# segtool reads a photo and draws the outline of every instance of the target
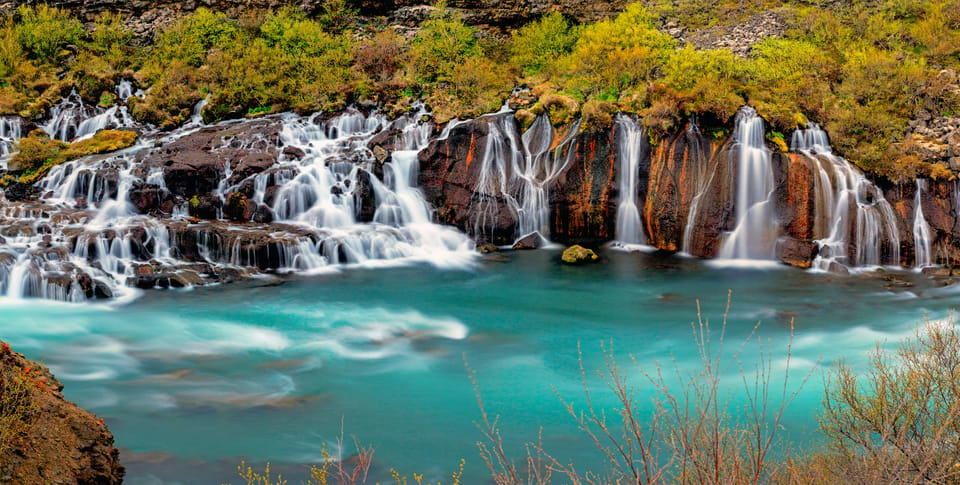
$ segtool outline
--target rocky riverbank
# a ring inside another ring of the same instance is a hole
[[[119,462],[119,451],[114,445],[114,438],[102,420],[65,399],[62,393],[63,386],[45,366],[29,360],[22,355],[13,351],[7,343],[0,341],[0,420],[5,428],[0,433],[0,483],[17,484],[111,485],[123,483],[124,469]]]

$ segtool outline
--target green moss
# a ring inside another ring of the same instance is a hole
[[[566,264],[576,265],[594,262],[598,261],[599,259],[596,253],[592,250],[578,245],[574,245],[564,250],[561,257],[561,261]]]
[[[138,136],[136,132],[129,131],[109,130],[100,131],[93,137],[70,144],[50,139],[46,133],[39,129],[32,131],[29,135],[18,142],[18,153],[8,162],[8,167],[11,172],[20,172],[19,182],[25,184],[33,184],[44,176],[51,168],[71,160],[84,156],[110,152],[126,148],[134,144]]]

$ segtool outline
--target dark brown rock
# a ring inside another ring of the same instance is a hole
[[[14,385],[27,390],[29,406],[19,406],[18,411],[28,413],[30,424],[20,440],[15,441],[12,448],[0,451],[0,483],[23,484],[54,483],[68,485],[117,485],[122,483],[125,471],[119,460],[119,451],[114,445],[114,438],[102,420],[63,398],[63,386],[43,365],[27,360],[22,354],[14,353],[6,342],[0,342],[0,394],[12,391]]]

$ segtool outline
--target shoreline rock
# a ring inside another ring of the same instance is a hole
[[[65,399],[62,392],[64,386],[50,373],[49,369],[13,351],[7,343],[0,341],[0,399],[7,401],[18,390],[20,396],[28,396],[17,400],[20,405],[10,407],[23,415],[3,414],[0,419],[13,419],[4,423],[20,422],[24,424],[23,431],[6,450],[0,441],[0,484],[17,484],[52,483],[64,485],[120,485],[126,471],[119,461],[119,451],[114,445],[114,439],[103,420]]]

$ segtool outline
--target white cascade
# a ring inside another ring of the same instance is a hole
[[[774,187],[774,178],[771,161],[771,154],[764,141],[764,122],[752,107],[743,107],[736,115],[734,136],[737,153],[736,225],[734,229],[723,242],[718,253],[718,259],[750,259],[761,260],[772,259],[775,241],[778,234],[778,227],[773,208],[771,197]]]
[[[796,131],[792,137],[791,150],[805,155],[814,167],[815,201],[815,220],[814,235],[820,247],[819,253],[812,265],[813,270],[828,271],[833,263],[847,267],[874,267],[884,264],[897,264],[899,259],[899,235],[893,209],[883,196],[882,191],[866,178],[863,173],[845,159],[833,154],[827,135],[816,123],[809,123],[807,129]],[[851,243],[855,249],[851,254]],[[888,249],[884,255],[884,244]]]
[[[23,136],[22,129],[22,120],[18,117],[0,117],[0,170],[6,169],[8,159],[13,154],[16,142]]]
[[[628,245],[641,245],[646,243],[640,211],[637,205],[639,172],[642,144],[646,134],[638,119],[618,113],[615,119],[615,126],[619,133],[619,138],[617,146],[618,169],[618,185],[620,198],[617,213],[615,235],[618,242]]]
[[[119,102],[106,109],[85,104],[76,90],[72,90],[70,94],[50,109],[50,120],[40,127],[52,138],[63,141],[75,141],[91,137],[99,131],[104,129],[133,128],[138,126],[126,109],[125,103],[129,97],[134,95],[132,85],[129,81],[123,80],[116,88]]]
[[[914,211],[913,230],[915,253],[915,268],[920,269],[925,267],[932,266],[931,233],[931,229],[924,217],[922,205],[922,194],[926,192],[927,188],[927,180],[923,179],[916,179],[916,195],[914,201]]]
[[[575,155],[575,139],[580,127],[580,119],[572,124],[565,135],[559,140],[555,139],[553,127],[547,114],[541,114],[518,139],[513,119],[498,112],[499,117],[488,124],[489,128],[480,174],[474,194],[474,233],[478,234],[489,234],[497,217],[498,203],[505,203],[509,210],[516,213],[517,222],[516,239],[532,234],[537,234],[545,241],[549,241],[549,204],[550,188],[569,165]]]

